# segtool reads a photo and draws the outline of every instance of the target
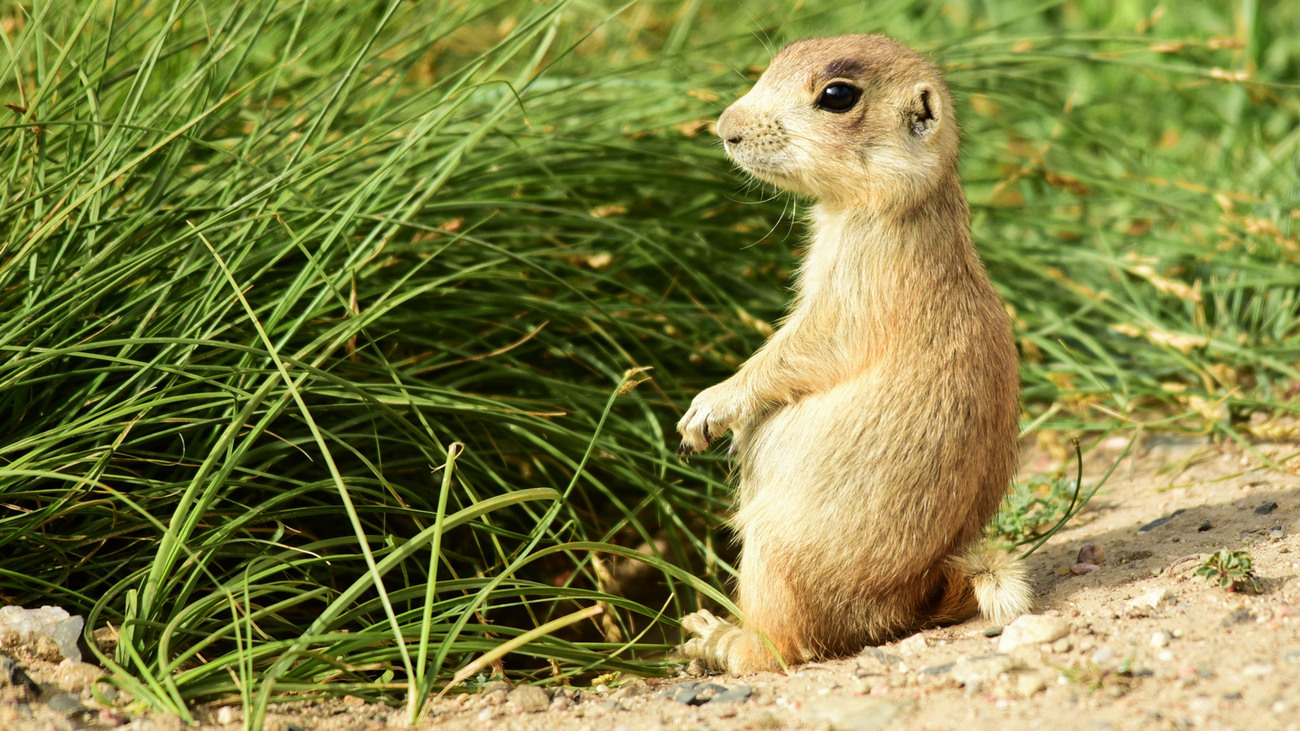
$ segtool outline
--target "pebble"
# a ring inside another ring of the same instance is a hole
[[[1003,673],[1016,669],[1019,665],[1015,658],[1005,654],[995,653],[974,657],[963,657],[956,662],[951,670],[951,677],[961,685],[977,688]]]
[[[1166,588],[1162,587],[1146,593],[1128,602],[1130,607],[1148,609],[1154,609],[1166,603],[1173,603],[1176,599],[1175,595]]]
[[[1036,673],[1021,673],[1017,678],[1017,692],[1022,697],[1027,698],[1046,689],[1046,683],[1044,679]]]
[[[0,654],[0,687],[11,686],[17,690],[14,696],[15,700],[26,702],[33,700],[40,695],[41,691],[39,686],[25,671],[17,662],[6,656]]]
[[[1249,609],[1241,608],[1230,613],[1223,618],[1219,624],[1223,627],[1230,627],[1236,624],[1240,624],[1250,622],[1255,619]]]
[[[1069,637],[1063,637],[1051,643],[1051,650],[1055,653],[1064,653],[1070,651],[1073,646]]]
[[[1100,565],[1105,559],[1106,553],[1103,547],[1097,544],[1090,544],[1085,545],[1080,549],[1076,558],[1076,563],[1083,563],[1096,565]]]
[[[1300,650],[1294,650],[1284,654],[1282,659],[1286,662],[1300,664]]]
[[[868,696],[830,699],[805,706],[802,712],[804,720],[816,726],[819,722],[839,731],[874,731],[885,727],[916,706],[913,702],[896,702]]]
[[[919,653],[923,651],[927,648],[928,644],[924,635],[917,633],[899,642],[897,648],[903,655],[909,655]]]
[[[688,705],[698,706],[708,702],[718,695],[728,692],[727,687],[707,682],[690,682],[680,684],[661,693],[661,697],[667,697],[676,702]]]
[[[1278,503],[1274,501],[1269,501],[1271,502],[1264,503],[1255,508],[1254,513],[1257,515],[1266,515],[1270,514],[1276,510],[1278,506]]]
[[[1276,541],[1281,540],[1284,536],[1283,531],[1279,528],[1275,528],[1270,531],[1269,536],[1270,539]]]
[[[903,661],[901,657],[884,651],[877,647],[870,646],[863,649],[859,656],[870,658],[878,663],[886,670],[896,670]]]
[[[1157,528],[1170,522],[1175,517],[1185,512],[1185,509],[1178,509],[1169,515],[1152,521],[1142,526],[1138,529],[1138,533],[1147,533]]]
[[[554,712],[562,712],[568,709],[569,705],[568,699],[562,694],[557,693],[546,710]]]
[[[1050,643],[1068,634],[1070,626],[1063,618],[1040,615],[1022,615],[1003,629],[998,648],[999,652],[1005,652],[1020,646]]]
[[[949,672],[955,666],[955,662],[950,662],[937,665],[929,666],[921,669],[919,673],[923,675],[940,675]]]
[[[1092,656],[1092,662],[1098,665],[1103,665],[1109,662],[1115,658],[1117,653],[1112,647],[1106,646],[1102,646],[1095,651]]]
[[[236,721],[235,709],[230,706],[222,706],[217,710],[216,717],[217,723],[222,725],[231,724]]]
[[[551,702],[544,690],[537,686],[529,685],[521,685],[507,694],[507,702],[516,713],[534,713],[546,710]]]
[[[1070,568],[1070,573],[1076,575],[1085,575],[1094,571],[1100,568],[1099,565],[1092,563],[1080,562],[1073,564]]]
[[[1162,648],[1169,645],[1173,638],[1172,632],[1164,631],[1158,631],[1151,636],[1150,645],[1155,648]]]
[[[1003,626],[994,626],[985,629],[982,633],[983,636],[989,638],[995,638],[1000,636],[1003,632]]]
[[[749,686],[744,684],[740,684],[715,695],[710,699],[709,703],[739,703],[744,702],[753,695],[753,689]]]
[[[1209,521],[1204,521],[1197,528],[1198,532],[1205,532],[1210,530],[1215,526]]]
[[[1253,663],[1242,668],[1241,675],[1248,677],[1265,677],[1273,674],[1273,666],[1263,663]]]
[[[62,693],[49,698],[46,702],[49,708],[66,716],[72,716],[86,711],[86,708],[75,695],[68,693]]]

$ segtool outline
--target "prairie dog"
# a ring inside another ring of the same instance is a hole
[[[852,653],[927,626],[964,620],[978,611],[1002,623],[1030,608],[1031,595],[1021,565],[1006,554],[983,549],[982,529],[995,512],[1013,476],[1020,409],[1018,363],[1010,323],[969,236],[969,210],[957,172],[959,134],[951,96],[937,68],[915,52],[885,36],[851,35],[798,41],[782,49],[753,88],[721,114],[716,129],[732,159],[750,175],[813,200],[810,245],[799,272],[791,312],[782,326],[732,377],[700,393],[678,425],[685,457],[730,430],[739,471],[737,525],[742,547],[737,601],[744,623],[721,620],[704,610],[684,617],[681,625],[696,636],[682,647],[686,655],[735,674],[779,667],[763,636],[788,664]]]

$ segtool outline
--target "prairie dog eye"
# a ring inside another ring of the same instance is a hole
[[[861,95],[861,91],[855,87],[845,82],[836,82],[829,85],[820,93],[815,102],[815,106],[821,109],[835,113],[843,113],[848,111],[856,105]]]

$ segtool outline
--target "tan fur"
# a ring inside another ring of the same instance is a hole
[[[683,647],[687,654],[734,673],[768,669],[778,664],[757,633],[767,638],[788,664],[850,653],[936,623],[966,620],[977,607],[1003,621],[1029,608],[1029,591],[1018,562],[980,549],[982,528],[997,508],[1012,475],[1019,416],[1018,367],[1010,323],[970,239],[968,207],[957,175],[958,130],[952,99],[935,66],[905,47],[882,36],[856,35],[799,41],[782,50],[752,90],[723,113],[717,127],[731,157],[753,176],[816,200],[811,217],[811,245],[799,275],[788,321],[731,378],[700,393],[678,425],[685,454],[702,450],[730,428],[739,469],[737,525],[743,548],[737,601],[746,622],[741,628],[703,612],[683,618],[683,626],[698,636]],[[862,90],[857,105],[836,114],[814,104],[824,88],[839,81]]]

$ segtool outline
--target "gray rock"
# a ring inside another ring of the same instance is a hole
[[[944,674],[952,670],[955,665],[955,662],[951,662],[929,666],[921,669],[918,673],[925,675],[939,675]]]
[[[1257,515],[1266,515],[1270,514],[1276,510],[1279,504],[1275,501],[1271,501],[1266,503],[1262,504],[1255,508],[1254,513]]]
[[[1284,654],[1282,658],[1284,662],[1300,664],[1300,650],[1293,650]]]
[[[753,689],[749,686],[744,684],[740,684],[713,696],[709,702],[714,703],[736,703],[745,702],[753,693]]]
[[[689,682],[680,684],[672,689],[661,694],[661,696],[667,697],[674,701],[688,705],[703,705],[719,695],[724,694],[729,691],[726,687],[708,682]]]
[[[39,696],[40,690],[38,685],[15,660],[0,654],[0,688],[7,687],[16,688],[15,699],[21,702],[29,702]]]
[[[1185,509],[1178,509],[1169,515],[1150,522],[1142,526],[1138,529],[1138,533],[1147,533],[1157,528],[1170,522],[1175,517],[1185,512]]]
[[[988,681],[995,678],[1001,674],[1019,668],[1019,662],[1008,654],[994,653],[975,657],[958,659],[950,672],[954,680],[963,685],[978,688]]]
[[[992,638],[999,637],[1003,632],[1004,628],[1001,626],[994,626],[985,629],[982,633],[984,637]]]
[[[838,731],[875,731],[883,728],[915,707],[915,702],[896,702],[867,696],[829,699],[818,703],[805,705],[802,714],[804,720],[810,724],[826,723]]]
[[[1207,532],[1213,528],[1213,524],[1209,521],[1204,521],[1197,528],[1198,532]]]
[[[522,685],[509,692],[507,696],[507,702],[515,710],[525,713],[534,713],[546,710],[550,704],[550,699],[540,687],[529,685]]]
[[[862,657],[871,658],[880,664],[884,669],[891,670],[896,670],[903,661],[901,657],[884,651],[875,646],[868,646],[862,650],[860,654]]]
[[[87,711],[75,694],[63,693],[50,697],[46,703],[51,709],[66,716],[72,716]]]
[[[1236,624],[1248,623],[1255,620],[1249,609],[1243,608],[1234,611],[1224,617],[1221,621],[1221,626],[1226,627],[1230,627]]]

